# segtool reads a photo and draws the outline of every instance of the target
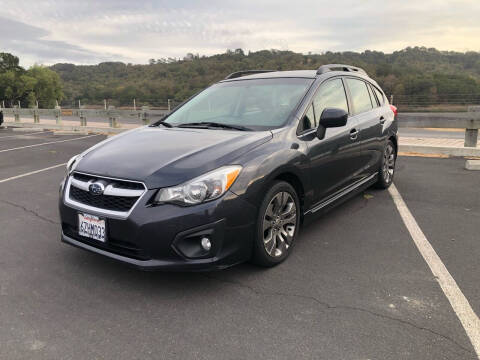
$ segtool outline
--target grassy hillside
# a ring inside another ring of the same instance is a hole
[[[206,57],[201,57],[190,54],[183,60],[168,59],[151,60],[149,65],[135,65],[116,62],[109,62],[91,66],[67,64],[56,64],[50,68],[58,73],[63,81],[65,98],[64,103],[69,104],[78,99],[87,104],[102,104],[104,99],[111,99],[109,103],[115,105],[131,105],[134,97],[138,104],[160,105],[170,99],[181,101],[207,86],[223,78],[231,72],[244,69],[268,69],[279,70],[302,69],[317,69],[321,64],[334,63],[344,63],[362,67],[374,78],[378,81],[388,95],[393,94],[398,102],[425,103],[465,102],[480,103],[480,53],[474,52],[463,53],[453,52],[446,52],[420,47],[406,49],[389,54],[375,51],[314,54],[305,55],[288,51],[266,50],[246,54],[240,49],[223,54]]]

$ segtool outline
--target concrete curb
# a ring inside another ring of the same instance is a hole
[[[399,150],[401,152],[406,152],[426,154],[439,154],[460,157],[465,157],[469,156],[474,157],[480,157],[480,148],[466,147],[451,147],[443,146],[421,145],[401,145],[400,143]]]
[[[470,170],[480,170],[480,160],[466,160],[465,167],[465,169]]]
[[[113,134],[117,134],[131,129],[119,128],[100,127],[88,126],[74,126],[68,125],[38,124],[15,122],[7,122],[3,124],[5,126],[23,128],[27,128],[37,130],[56,130],[73,132],[81,134],[86,133],[92,132],[96,133]]]
[[[11,131],[16,132],[25,132],[38,131],[42,131],[45,129],[42,127],[15,127],[11,129],[13,130]]]

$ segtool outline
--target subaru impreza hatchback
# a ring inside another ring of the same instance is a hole
[[[305,218],[321,213],[350,196],[372,185],[385,189],[392,183],[397,151],[397,124],[395,115],[380,87],[362,69],[347,65],[331,64],[312,71],[245,71],[234,73],[190,99],[157,123],[126,132],[98,144],[68,161],[66,177],[61,186],[60,212],[63,242],[145,269],[209,270],[223,268],[249,260],[264,266],[273,266],[285,260],[295,245],[301,224]]]

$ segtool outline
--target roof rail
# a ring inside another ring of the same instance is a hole
[[[249,75],[253,74],[270,72],[274,72],[276,70],[242,70],[244,71],[240,71],[229,74],[225,79],[232,79],[244,76],[245,75]]]
[[[319,67],[317,71],[317,75],[319,75],[332,71],[357,72],[362,73],[366,75],[366,71],[361,68],[349,65],[339,64],[327,64]]]

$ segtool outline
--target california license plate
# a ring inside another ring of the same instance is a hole
[[[79,235],[97,240],[102,242],[106,242],[106,231],[105,220],[100,218],[96,216],[83,213],[78,213],[79,225]]]

